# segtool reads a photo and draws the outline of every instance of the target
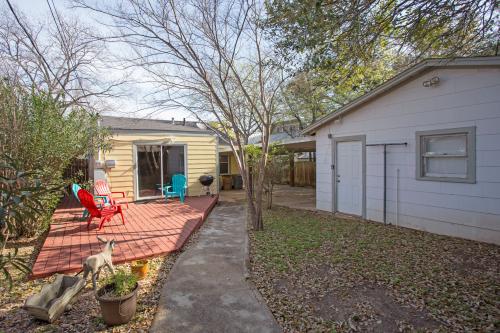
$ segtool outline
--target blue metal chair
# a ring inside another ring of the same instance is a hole
[[[72,183],[72,192],[77,201],[80,203],[80,200],[78,196],[78,192],[81,188],[78,184],[74,183],[73,185]],[[108,199],[107,196],[95,196],[94,198],[102,199],[104,204],[108,203]],[[86,218],[89,214],[88,210],[86,209],[84,209],[82,216],[82,218]]]
[[[185,196],[187,185],[185,176],[181,174],[175,174],[172,178],[172,185],[170,185],[164,186],[162,191],[165,196],[167,202],[168,202],[168,198],[179,197],[181,203],[184,203]]]
[[[78,191],[82,188],[79,185],[74,183],[73,185],[72,183],[72,192],[77,201],[80,203],[80,201],[78,197]],[[88,216],[88,212],[87,209],[84,209],[82,216],[82,218],[86,218]]]

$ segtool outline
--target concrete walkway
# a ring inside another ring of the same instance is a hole
[[[280,328],[257,292],[245,280],[245,262],[247,255],[246,211],[242,205],[234,204],[221,204],[214,208],[200,233],[197,243],[178,258],[163,288],[156,316],[150,331],[155,332],[212,332],[216,333],[229,332],[281,332]]]

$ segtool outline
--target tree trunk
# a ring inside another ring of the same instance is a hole
[[[262,214],[258,212],[260,211],[256,204],[254,186],[254,180],[256,180],[252,176],[251,167],[241,172],[243,177],[246,196],[247,206],[247,216],[251,222],[253,230],[262,230]]]
[[[263,229],[262,212],[261,214],[262,209],[254,199],[251,192],[251,191],[246,190],[247,198],[247,203],[248,215],[252,224],[253,230],[258,231]]]
[[[273,186],[275,186],[271,183],[270,185],[269,183],[267,194],[267,209],[271,209],[272,208],[273,194]]]
[[[263,197],[264,181],[264,169],[262,166],[259,171],[256,185],[254,182],[254,192],[253,194],[255,198],[255,218],[253,221],[253,226],[255,231],[263,230],[262,206]]]
[[[9,238],[9,229],[7,225],[7,223],[5,220],[5,224],[4,226],[2,231],[1,229],[1,232],[3,236],[3,243],[1,244],[0,255],[3,255],[5,249]]]
[[[264,228],[263,224],[262,209],[262,201],[259,203],[258,201],[255,205],[255,214],[253,223],[253,227],[254,231],[262,231]]]
[[[247,181],[248,187],[250,192],[249,197],[250,198],[253,200],[254,197],[253,194],[254,187],[253,182],[253,167],[251,166],[249,166],[248,171],[248,183]]]

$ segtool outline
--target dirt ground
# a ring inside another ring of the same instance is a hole
[[[273,204],[276,206],[280,206],[313,211],[315,210],[316,201],[315,199],[316,195],[315,188],[311,187],[298,187],[300,186],[293,187],[286,185],[275,185],[273,192]],[[230,190],[224,191],[224,190],[220,192],[219,200],[225,202],[244,202],[246,199],[244,190]]]
[[[15,280],[14,288],[9,291],[4,281],[0,281],[0,326],[0,333],[56,332],[147,332],[155,315],[162,287],[179,254],[189,248],[197,239],[199,230],[192,235],[181,251],[149,260],[150,269],[147,277],[139,282],[138,300],[136,314],[129,323],[113,327],[109,327],[103,322],[98,302],[95,298],[90,281],[70,310],[65,312],[58,320],[50,324],[35,319],[21,307],[28,296],[40,291],[43,285],[52,281],[54,277],[34,280],[29,280],[18,274],[14,276]],[[20,246],[19,254],[32,264],[35,259],[44,236],[43,235],[36,239],[26,240],[11,245]],[[116,265],[116,269],[130,270],[130,264]],[[109,273],[105,268],[100,277],[100,281],[104,281]]]

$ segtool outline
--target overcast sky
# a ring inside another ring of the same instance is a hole
[[[153,90],[142,84],[132,84],[127,87],[128,97],[117,99],[108,99],[107,104],[111,105],[109,114],[131,117],[149,117],[163,119],[170,119],[173,117],[180,120],[183,118],[194,119],[194,117],[184,110],[170,110],[166,111],[154,110],[141,110],[147,106],[144,101],[144,96]],[[11,0],[11,3],[21,10],[28,19],[39,20],[49,20],[50,11],[46,0]],[[84,22],[93,26],[98,26],[97,21],[109,21],[106,17],[102,17],[95,13],[81,9],[69,9],[70,2],[66,0],[53,0],[58,11],[68,16],[76,16]],[[118,54],[123,51],[118,44],[113,44],[109,46],[111,52]],[[123,72],[115,69],[109,69],[107,74],[116,77],[120,77]],[[133,73],[132,78],[136,77],[140,77],[139,73]],[[100,31],[104,32],[105,27],[100,27]],[[113,0],[103,0],[108,2]]]

